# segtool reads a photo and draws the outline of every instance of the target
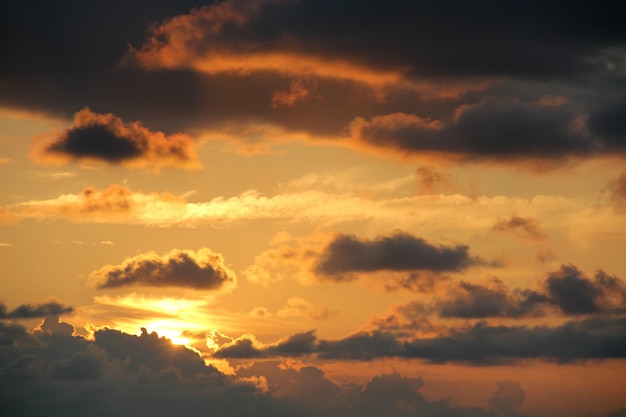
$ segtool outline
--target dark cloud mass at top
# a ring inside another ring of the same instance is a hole
[[[50,4],[33,1],[3,3],[2,68],[0,72],[0,105],[68,117],[88,105],[99,113],[112,113],[124,120],[137,120],[168,135],[177,132],[227,130],[234,139],[245,143],[247,125],[277,126],[287,132],[305,132],[312,141],[331,136],[355,147],[408,155],[434,154],[456,160],[501,161],[539,160],[556,166],[566,159],[625,154],[624,118],[626,30],[614,2],[512,1],[504,3],[486,0],[460,4],[454,1],[377,2],[299,0],[293,2],[232,0],[213,3],[160,1],[136,3],[131,14],[126,3],[97,1],[86,3],[74,1]],[[92,156],[97,149],[83,147],[82,132],[102,137],[102,129],[90,128],[91,132],[72,131],[67,141],[50,149]],[[132,156],[136,148],[126,149],[128,142],[107,137],[117,151],[97,155],[109,161]]]
[[[89,416],[104,417],[113,415],[151,417],[178,415],[193,416],[217,416],[252,415],[262,417],[300,416],[317,417],[377,417],[384,415],[399,417],[414,416],[417,408],[423,417],[450,415],[461,417],[501,417],[501,411],[514,411],[524,402],[524,389],[518,384],[503,380],[485,402],[486,408],[455,406],[451,401],[429,400],[419,392],[425,383],[423,377],[408,377],[395,373],[376,375],[361,384],[342,385],[325,376],[322,370],[312,365],[294,368],[272,361],[264,361],[238,368],[236,375],[226,375],[206,364],[196,352],[185,347],[174,345],[168,340],[144,329],[137,336],[105,328],[96,331],[91,340],[65,333],[35,331],[31,333],[21,326],[0,321],[0,411],[7,416]],[[262,391],[248,381],[262,375],[269,391]],[[385,355],[385,345],[370,350]],[[292,337],[310,339],[310,333]],[[338,346],[325,346],[330,349],[338,353]],[[596,342],[590,341],[586,345],[591,346]]]

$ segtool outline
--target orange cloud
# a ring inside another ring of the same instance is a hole
[[[36,137],[31,148],[31,156],[39,163],[65,164],[71,162],[90,162],[122,165],[132,167],[150,168],[156,170],[166,166],[187,169],[197,169],[201,167],[196,155],[193,141],[189,136],[182,134],[166,135],[159,131],[151,131],[140,122],[125,123],[113,114],[100,114],[92,112],[89,108],[85,108],[75,114],[72,126],[64,130]]]

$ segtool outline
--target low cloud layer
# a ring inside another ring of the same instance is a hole
[[[181,346],[172,345],[169,340],[143,329],[137,336],[106,328],[95,331],[91,340],[63,332],[37,330],[31,333],[21,326],[0,321],[0,397],[2,410],[9,415],[94,416],[126,415],[159,417],[180,414],[188,416],[206,416],[257,415],[261,417],[274,417],[299,415],[313,417],[378,417],[382,415],[405,417],[414,416],[417,409],[425,417],[452,415],[461,417],[500,416],[506,411],[516,411],[524,400],[524,390],[518,383],[500,380],[490,397],[484,399],[484,407],[464,407],[447,400],[429,400],[420,391],[426,383],[422,377],[407,377],[395,372],[376,375],[358,384],[341,384],[327,377],[322,370],[312,365],[294,366],[274,361],[260,361],[239,367],[234,375],[224,375],[212,366],[207,366],[196,352]],[[287,340],[296,351],[308,343],[297,338],[310,338],[310,332]]]
[[[161,256],[153,252],[142,254],[127,258],[120,265],[109,265],[101,267],[90,274],[90,280],[100,289],[114,288],[130,286],[169,287],[182,287],[200,290],[215,290],[235,284],[235,274],[225,265],[222,255],[214,252],[207,248],[202,248],[196,252],[188,250],[173,250],[166,254]]]
[[[43,318],[49,316],[57,316],[71,313],[74,311],[73,307],[64,305],[55,301],[49,301],[47,302],[22,304],[8,311],[6,307],[3,303],[0,303],[0,319],[22,319]]]
[[[180,134],[166,136],[163,132],[154,132],[143,126],[141,122],[126,123],[112,114],[100,114],[92,112],[88,107],[74,114],[73,126],[63,131],[38,137],[34,143],[31,153],[38,162],[62,164],[69,162],[98,162],[156,169],[166,166],[181,168],[197,168],[201,166],[196,156],[193,142],[189,136]]]
[[[389,357],[422,359],[429,363],[459,363],[480,366],[491,366],[515,363],[527,359],[536,359],[560,363],[569,363],[588,360],[626,359],[626,351],[623,347],[626,342],[626,317],[612,318],[593,318],[566,322],[558,326],[490,325],[485,322],[478,322],[470,326],[449,329],[449,334],[443,336],[410,338],[400,337],[386,330],[356,333],[342,339],[328,340],[315,338],[312,332],[297,334],[275,344],[263,345],[245,336],[217,349],[214,356],[221,358],[299,357],[305,354],[314,354],[318,359],[335,360],[351,360],[366,361]]]

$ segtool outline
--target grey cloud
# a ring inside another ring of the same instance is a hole
[[[187,250],[173,250],[162,256],[152,253],[147,253],[127,258],[122,264],[115,266],[111,265],[103,266],[90,274],[90,278],[99,289],[138,285],[161,287],[173,286],[209,290],[215,290],[234,283],[236,279],[234,274],[224,263],[222,255],[214,252],[207,248],[203,248],[196,252]]]
[[[342,385],[325,376],[322,370],[313,366],[292,367],[281,362],[264,360],[236,368],[237,376],[265,382],[269,392],[263,393],[251,384],[223,374],[206,364],[197,353],[144,330],[138,337],[115,330],[101,329],[94,334],[94,341],[77,336],[57,335],[43,332],[28,334],[23,326],[0,322],[0,339],[11,342],[0,346],[0,405],[3,415],[96,416],[124,415],[162,417],[178,414],[192,417],[209,416],[253,415],[263,417],[299,416],[324,417],[407,417],[415,415],[416,410],[425,417],[455,416],[462,417],[495,417],[517,408],[523,399],[523,388],[514,383],[500,382],[490,399],[485,399],[491,408],[454,406],[454,399],[428,400],[420,393],[425,381],[420,377],[407,377],[397,373],[377,375],[361,384]],[[517,338],[509,353],[515,357],[529,347],[567,351],[566,357],[573,358],[575,353],[597,346],[600,335],[623,334],[626,323],[611,321],[581,322],[551,329],[566,335],[580,333],[578,340],[567,349],[561,344],[555,346],[527,336],[533,335],[532,331]],[[483,339],[486,326],[477,326],[452,335],[458,342],[456,350],[475,355],[467,344]],[[381,357],[392,352],[405,357],[416,353],[416,344],[406,343],[387,346],[383,344],[369,350]],[[362,349],[378,336],[369,339],[361,337],[350,349]],[[614,346],[603,353],[624,353],[622,337]],[[507,338],[507,332],[498,327],[498,337]],[[439,353],[449,353],[454,349],[452,345]],[[311,331],[300,336],[310,339]],[[345,358],[349,351],[341,346]],[[520,328],[514,328],[513,332],[524,331]],[[475,333],[465,338],[464,333]],[[327,345],[327,349],[340,347]]]
[[[338,137],[355,117],[369,121],[360,139],[378,149],[391,149],[407,154],[436,152],[453,159],[512,160],[539,158],[556,165],[563,157],[590,157],[609,154],[624,155],[623,124],[618,117],[624,105],[623,55],[626,33],[613,3],[602,1],[589,8],[584,3],[511,1],[506,8],[487,0],[461,6],[454,2],[403,1],[355,3],[348,1],[251,2],[247,1],[216,2],[208,6],[200,1],[160,0],[140,3],[131,14],[123,2],[71,2],[40,7],[36,0],[4,3],[1,15],[3,64],[0,74],[0,105],[31,110],[67,118],[87,104],[99,112],[111,112],[125,120],[138,120],[162,132],[225,130],[233,136],[249,136],[238,127],[255,122],[281,128],[289,132],[307,132],[313,137]],[[167,40],[169,34],[158,29],[173,16],[189,20],[188,31],[194,35],[183,37],[179,45],[192,55],[224,50],[246,62],[251,54],[282,53],[316,58],[321,62],[346,62],[372,73],[398,73],[397,82],[375,91],[350,77],[350,70],[321,75],[286,76],[274,70],[238,71],[203,75],[189,67],[148,69],[119,65],[131,44],[139,51]],[[129,160],[139,149],[130,142],[98,127],[70,132],[70,139],[55,147],[57,154],[92,156],[104,161]],[[416,115],[425,120],[439,120],[445,128],[436,132],[417,124],[397,129],[376,125],[375,116],[395,114]],[[272,107],[272,98],[294,85],[315,85],[314,100],[299,92],[292,106]],[[572,104],[549,107],[534,104],[543,94],[562,95]],[[535,96],[511,87],[523,81],[544,93]],[[103,148],[85,140],[85,133],[100,137],[113,147]],[[418,91],[407,91],[407,84],[429,84]],[[485,83],[493,87],[463,90],[465,86]],[[189,15],[209,16],[194,20]]]
[[[139,122],[127,123],[112,114],[100,114],[92,112],[88,107],[75,114],[73,125],[64,131],[36,138],[31,151],[36,160],[44,162],[63,163],[74,161],[98,161],[113,164],[123,164],[157,169],[163,166],[170,166],[184,168],[198,168],[200,165],[196,158],[194,144],[189,136],[177,134],[167,136],[161,132],[150,131]]]
[[[592,280],[573,265],[563,265],[558,271],[548,272],[539,289],[509,289],[498,278],[493,278],[487,285],[475,284],[463,281],[450,291],[448,296],[435,299],[428,308],[424,307],[420,314],[425,316],[434,313],[445,318],[477,318],[500,317],[518,318],[526,316],[543,316],[553,313],[554,309],[566,316],[583,315],[620,315],[626,313],[626,283],[621,279],[598,270]]]
[[[486,98],[476,104],[458,106],[452,118],[435,120],[401,112],[377,116],[370,119],[356,118],[350,123],[350,134],[353,140],[369,146],[384,148],[404,154],[426,154],[430,153],[447,154],[463,160],[491,160],[496,161],[534,158],[546,161],[571,157],[589,157],[599,155],[606,151],[601,138],[588,135],[580,121],[583,115],[573,106],[567,103],[525,102],[510,98]]]
[[[515,362],[524,359],[540,359],[562,363],[569,363],[577,361],[625,358],[626,354],[625,344],[626,318],[595,318],[579,321],[571,321],[555,327],[493,326],[480,322],[468,329],[460,329],[450,335],[428,339],[416,339],[405,343],[400,356],[410,358],[421,358],[433,363],[457,362],[478,365],[495,365]]]
[[[352,235],[338,235],[326,246],[313,266],[313,271],[320,276],[328,279],[340,281],[352,278],[351,274],[358,272],[373,272],[385,270],[396,271],[410,271],[421,270],[435,272],[450,272],[461,271],[472,265],[484,263],[481,259],[470,256],[468,247],[463,245],[447,246],[440,246],[431,244],[423,239],[404,232],[397,232],[388,236],[381,236],[372,240],[361,239]]]
[[[550,273],[545,282],[547,293],[550,297],[552,302],[561,309],[563,313],[575,315],[580,314],[619,313],[626,313],[626,285],[623,280],[609,275],[602,271],[598,271],[593,280],[587,277],[573,265],[564,265],[557,271]]]
[[[2,303],[0,303],[0,319],[22,319],[43,318],[47,316],[57,316],[71,313],[74,311],[73,307],[64,305],[55,301],[48,301],[50,302],[22,304],[9,311],[8,312],[6,306]]]
[[[549,302],[551,298],[531,290],[515,291],[511,294],[501,281],[496,280],[491,287],[462,282],[459,285],[457,294],[452,297],[446,298],[435,303],[437,311],[441,317],[471,318],[502,317],[520,317],[526,315],[541,315],[539,308]]]
[[[213,354],[214,357],[219,358],[230,358],[234,359],[253,358],[258,358],[264,356],[264,351],[254,346],[254,344],[252,340],[248,338],[239,338],[232,342],[222,346]]]
[[[213,353],[213,357],[222,358],[240,359],[249,358],[276,357],[297,357],[311,354],[315,351],[317,344],[317,338],[314,330],[306,332],[293,334],[285,339],[269,345],[255,345],[254,341],[247,337],[242,337],[226,343],[219,347],[217,351]]]
[[[619,359],[626,358],[626,317],[596,317],[567,322],[553,327],[545,326],[532,327],[521,325],[516,326],[490,325],[485,322],[478,322],[471,326],[446,329],[450,334],[428,338],[409,336],[391,329],[357,333],[341,339],[330,340],[322,339],[315,340],[312,355],[320,359],[366,361],[389,357],[422,359],[430,363],[459,363],[480,366],[490,366],[516,363],[525,359],[532,359],[563,363],[591,360]],[[292,351],[273,352],[266,346],[251,348],[242,338],[240,342],[218,351],[216,357],[238,359],[268,357],[289,357],[302,355],[302,351]]]

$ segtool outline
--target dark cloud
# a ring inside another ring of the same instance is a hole
[[[570,363],[575,361],[626,358],[625,342],[626,318],[595,318],[578,321],[571,321],[555,327],[493,326],[480,322],[467,329],[458,329],[448,336],[437,337],[429,339],[415,339],[404,344],[401,356],[424,359],[432,363],[458,362],[476,365],[494,365],[514,362],[524,359],[540,359],[562,363]]]
[[[0,303],[0,319],[21,319],[44,318],[48,316],[57,316],[71,313],[74,311],[73,307],[64,305],[55,301],[48,301],[50,302],[22,304],[9,311],[8,312],[6,306],[2,303]]]
[[[390,357],[421,359],[433,364],[448,363],[459,363],[478,366],[490,366],[516,363],[522,360],[531,359],[562,363],[569,363],[589,360],[626,359],[626,317],[595,317],[581,320],[569,321],[556,326],[494,325],[481,321],[468,326],[446,328],[444,335],[424,337],[411,336],[408,326],[405,332],[399,332],[398,327],[390,326],[383,330],[385,323],[379,322],[381,330],[364,331],[336,340],[316,339],[311,332],[306,344],[307,348],[275,350],[275,345],[263,345],[246,338],[240,339],[219,349],[213,356],[221,358],[246,359],[280,357],[297,357],[307,353],[322,360],[343,360],[366,361]],[[416,321],[407,325],[415,331],[422,324]]]
[[[470,256],[468,247],[462,245],[448,246],[439,246],[431,244],[423,239],[404,232],[397,232],[388,236],[381,236],[371,240],[361,239],[355,236],[339,234],[325,247],[313,267],[313,272],[327,279],[340,281],[354,278],[351,274],[359,272],[394,271],[410,271],[421,270],[435,272],[454,272],[463,270],[472,265],[484,263],[481,259]]]
[[[465,104],[458,107],[451,118],[439,120],[401,112],[377,116],[368,120],[358,117],[351,122],[349,128],[351,139],[370,147],[385,148],[403,154],[447,154],[459,160],[483,159],[496,161],[535,158],[546,160],[573,157],[588,157],[604,152],[603,145],[585,131],[581,121],[581,116],[574,107],[561,100],[544,99],[534,102],[524,102],[510,98],[488,98],[474,104]]]
[[[241,359],[250,358],[273,357],[297,357],[312,354],[317,346],[317,338],[314,330],[306,332],[297,333],[275,343],[268,345],[263,345],[246,336],[230,341],[221,345],[213,354],[214,357],[221,358]]]
[[[498,317],[519,317],[527,315],[542,315],[541,307],[550,302],[550,298],[544,295],[531,290],[520,290],[510,293],[501,281],[493,278],[489,286],[485,286],[464,282],[460,283],[454,296],[435,302],[438,313],[441,317],[452,318],[475,318]]]
[[[418,310],[410,308],[411,315],[425,317],[435,314],[443,318],[477,318],[500,317],[516,318],[545,316],[551,314],[556,310],[563,315],[620,315],[626,313],[626,283],[620,278],[608,275],[603,271],[597,271],[593,279],[589,278],[573,265],[563,265],[558,271],[550,272],[537,289],[508,289],[502,281],[494,277],[486,284],[476,284],[463,281],[454,287],[449,287],[444,297],[435,297],[430,304],[418,304],[410,303],[406,306],[420,306]]]
[[[149,167],[156,169],[165,166],[188,168],[196,168],[200,167],[191,138],[181,134],[167,136],[160,132],[152,132],[139,122],[126,123],[112,114],[99,114],[92,112],[88,107],[74,114],[74,124],[64,131],[37,138],[31,151],[36,160],[43,162],[64,163],[71,161],[98,161],[113,164],[123,164],[131,166]]]
[[[416,412],[425,417],[452,415],[460,417],[495,417],[517,412],[525,397],[523,388],[513,382],[501,381],[486,402],[490,408],[454,406],[454,399],[429,400],[420,392],[426,382],[420,377],[409,377],[396,373],[377,375],[361,384],[340,384],[327,377],[322,370],[314,366],[264,360],[237,367],[235,375],[225,375],[205,363],[198,353],[144,330],[137,336],[109,329],[95,331],[93,341],[77,336],[42,332],[29,333],[22,326],[0,322],[0,340],[7,341],[0,346],[0,409],[3,415],[92,416],[128,415],[157,417],[174,415],[197,416],[218,416],[251,415],[262,417],[300,416],[319,417],[377,417],[382,416],[405,417],[414,416]],[[585,351],[585,357],[598,357],[589,353],[602,345],[604,357],[624,355],[624,330],[626,323],[621,321],[584,321],[553,328],[493,328],[484,325],[462,330],[450,336],[455,342],[435,354],[418,356],[426,359],[456,352],[450,359],[470,357],[476,361],[482,350],[472,350],[470,345],[484,343],[484,338],[498,338],[497,355],[518,357],[529,349],[551,352],[560,351],[568,360]],[[419,350],[415,341],[390,345],[376,343],[376,336],[353,344],[352,349],[367,349],[369,341],[379,346],[368,350],[382,357],[392,354],[415,357]],[[568,338],[554,346],[552,340],[539,340],[535,331],[542,333],[559,332]],[[325,345],[325,349],[341,349],[343,358],[349,353],[345,346]],[[430,343],[442,343],[443,338],[434,338]],[[298,337],[310,338],[313,333],[307,332]],[[608,342],[611,337],[618,337],[614,345]],[[525,332],[514,337],[507,332]]]
[[[280,356],[297,356],[311,354],[314,350],[317,338],[314,330],[312,330],[307,332],[294,334],[272,346],[267,349],[269,354]]]
[[[184,287],[196,289],[213,290],[219,289],[225,286],[235,284],[235,275],[224,263],[222,255],[213,252],[206,247],[195,252],[187,250],[173,250],[162,256],[152,252],[127,258],[122,264],[114,266],[110,265],[104,266],[90,274],[90,278],[99,289],[136,285],[160,287]]]
[[[3,65],[0,71],[0,105],[68,118],[87,104],[99,113],[110,112],[124,120],[139,120],[168,137],[171,133],[192,131],[242,142],[248,152],[294,137],[293,131],[320,142],[342,136],[348,126],[353,135],[349,143],[407,154],[435,154],[456,160],[542,160],[542,164],[557,164],[569,157],[592,157],[612,154],[625,155],[622,114],[625,93],[623,71],[626,34],[614,3],[602,1],[590,8],[584,3],[512,1],[504,7],[489,0],[459,6],[455,1],[371,2],[301,0],[297,2],[228,0],[207,5],[195,0],[140,2],[131,14],[125,2],[68,2],[50,5],[32,0],[3,4],[1,16]],[[99,126],[72,130],[62,143],[48,150],[72,160],[88,156],[109,162],[142,161],[143,150],[125,136],[115,135]],[[86,134],[114,146],[101,147],[85,140]],[[561,97],[551,103],[541,96]]]
[[[545,239],[545,235],[541,230],[539,223],[536,219],[529,217],[524,217],[513,215],[507,219],[498,219],[492,227],[492,230],[501,232],[512,231],[522,238],[533,240],[541,240]]]
[[[547,293],[554,304],[560,308],[563,313],[575,315],[579,314],[618,313],[626,313],[626,286],[623,280],[609,275],[602,271],[598,271],[593,280],[587,277],[573,265],[564,265],[557,271],[549,274],[545,282]]]
[[[246,337],[242,337],[231,342],[223,345],[213,354],[214,357],[219,358],[230,358],[235,359],[254,358],[258,358],[265,355],[264,349],[257,347],[252,339]]]

